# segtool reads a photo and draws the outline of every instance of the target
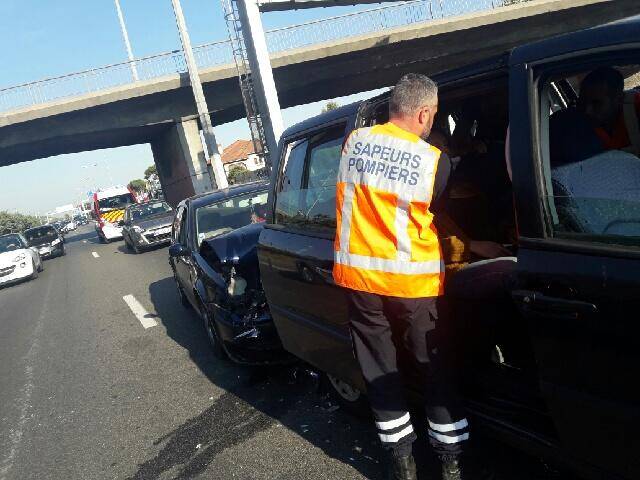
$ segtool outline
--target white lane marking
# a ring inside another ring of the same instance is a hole
[[[133,295],[126,295],[122,298],[140,322],[145,329],[147,329],[157,325],[157,323],[153,317],[140,303]]]
[[[87,240],[82,240],[82,243],[88,243]]]
[[[100,256],[97,252],[93,251],[92,254],[94,258],[99,258]]]

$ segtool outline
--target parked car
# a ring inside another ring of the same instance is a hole
[[[137,253],[141,253],[143,249],[164,244],[170,243],[171,239],[171,230],[174,214],[174,212],[170,205],[162,201],[152,201],[143,203],[130,205],[125,209],[122,233],[126,247],[133,250]]]
[[[0,235],[0,285],[4,285],[26,279],[35,279],[44,268],[40,256],[35,248],[30,248],[25,238],[20,234],[15,234]]]
[[[517,282],[501,302],[494,298],[474,302],[452,299],[454,312],[451,326],[464,363],[463,390],[474,425],[489,430],[511,444],[569,466],[589,478],[640,479],[640,437],[640,395],[636,383],[640,370],[640,328],[635,314],[640,310],[640,152],[607,151],[590,122],[561,123],[564,119],[587,115],[580,92],[580,80],[599,67],[614,68],[625,80],[626,95],[640,105],[637,76],[640,71],[640,18],[636,18],[523,46],[500,57],[433,77],[440,86],[440,107],[433,129],[447,140],[464,138],[467,145],[483,145],[462,153],[450,184],[448,212],[471,237],[496,241],[512,249],[517,258]],[[279,155],[274,159],[267,218],[259,239],[258,253],[261,279],[283,348],[329,375],[330,383],[346,403],[362,402],[363,381],[351,347],[346,299],[343,290],[334,285],[332,275],[336,221],[336,175],[343,139],[355,128],[382,123],[388,120],[388,93],[374,99],[335,110],[289,128],[281,138]],[[504,145],[508,126],[510,165],[506,166]],[[381,160],[375,171],[384,175],[393,170]],[[408,388],[418,396],[417,383],[408,379]],[[587,152],[585,147],[592,139],[597,151]]]
[[[65,255],[64,241],[62,236],[52,225],[44,225],[26,230],[23,234],[28,243],[29,247],[33,247],[37,249],[41,258],[48,258]]]
[[[186,199],[178,205],[173,225],[172,244],[169,250],[169,259],[182,304],[195,309],[202,319],[211,346],[216,356],[220,358],[227,356],[237,362],[247,364],[262,364],[280,362],[288,358],[283,350],[274,327],[263,292],[258,282],[256,251],[257,239],[264,220],[268,185],[264,182],[236,186]]]

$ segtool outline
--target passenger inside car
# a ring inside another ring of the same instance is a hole
[[[575,81],[582,76],[577,74],[570,83],[579,85],[577,106],[570,106],[551,115],[549,122],[550,165],[556,212],[564,230],[584,234],[634,236],[640,235],[640,160],[637,155],[640,150],[640,92],[632,89],[625,91],[625,79],[622,71],[638,72],[636,67],[616,67],[598,67],[587,73],[580,82]]]

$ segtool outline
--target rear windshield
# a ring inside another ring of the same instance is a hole
[[[30,242],[36,239],[53,236],[56,236],[57,234],[56,230],[52,226],[46,225],[48,226],[44,226],[28,230],[24,232],[24,237]]]
[[[120,195],[101,199],[98,202],[99,207],[101,212],[118,209],[124,209],[128,205],[135,203],[134,199],[131,193],[130,193]]]
[[[150,203],[144,204],[129,208],[130,218],[134,220],[160,214],[166,213],[171,211],[173,209],[165,202],[156,202],[154,203]]]
[[[196,211],[196,228],[198,243],[199,244],[204,240],[229,232],[237,228],[253,223],[265,221],[268,192],[264,191],[262,192],[255,192],[230,198],[220,202],[198,208]]]
[[[19,235],[15,234],[16,235],[8,235],[0,237],[0,253],[4,253],[19,249],[26,248],[22,240]]]

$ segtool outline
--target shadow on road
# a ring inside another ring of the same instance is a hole
[[[65,243],[68,244],[76,243],[85,240],[89,243],[100,243],[99,239],[94,229],[92,227],[89,231],[82,231],[77,233],[65,234]],[[83,227],[83,230],[87,228],[87,227]]]
[[[170,338],[188,351],[191,359],[208,378],[213,383],[227,392],[206,410],[156,442],[164,445],[157,456],[140,465],[138,471],[131,479],[135,480],[164,478],[166,472],[177,467],[181,472],[174,478],[183,479],[192,478],[205,470],[217,455],[225,449],[241,443],[275,424],[280,423],[331,457],[351,466],[369,479],[379,480],[383,478],[383,465],[377,460],[384,458],[371,421],[354,417],[331,403],[328,397],[318,390],[317,385],[306,375],[299,375],[296,381],[294,373],[302,371],[299,366],[287,367],[252,368],[238,366],[228,361],[217,361],[210,350],[202,323],[196,313],[181,306],[172,277],[168,277],[150,285],[150,298]],[[575,480],[575,478],[558,472],[543,463],[508,446],[474,432],[474,440],[469,451],[472,478],[500,480]],[[427,447],[426,420],[419,411],[411,414],[420,439],[413,445],[422,478],[439,478],[439,466],[431,450]]]
[[[133,479],[155,479],[178,464],[182,466],[181,473],[176,478],[192,478],[199,473],[224,449],[240,443],[279,422],[332,457],[351,465],[367,477],[376,480],[382,478],[380,465],[375,461],[380,455],[374,432],[370,426],[340,410],[335,411],[324,397],[318,394],[316,385],[303,374],[295,381],[293,373],[298,367],[245,368],[229,362],[216,360],[209,348],[204,328],[196,314],[180,305],[173,279],[169,277],[150,285],[150,296],[156,310],[170,337],[189,352],[191,359],[212,382],[227,391],[216,403],[199,415],[158,441],[165,445],[157,456],[141,465]],[[199,450],[195,448],[197,443],[203,444]]]
[[[139,254],[138,254],[132,249],[127,248],[126,244],[124,242],[116,248],[119,253],[131,255],[142,255],[148,252],[150,252],[168,247],[168,244],[151,246],[152,247],[147,247],[141,250]]]

